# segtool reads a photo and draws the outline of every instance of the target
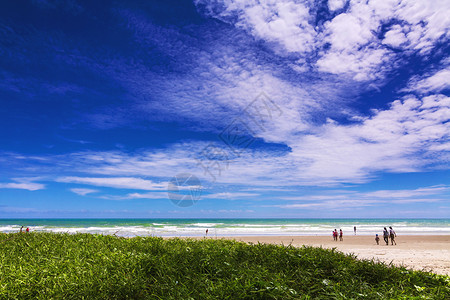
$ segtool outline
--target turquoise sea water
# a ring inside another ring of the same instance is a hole
[[[345,235],[354,235],[353,226],[357,226],[357,235],[371,235],[382,232],[384,226],[392,226],[398,234],[408,235],[417,234],[429,234],[450,235],[450,219],[0,219],[0,232],[18,232],[21,226],[29,227],[33,231],[44,231],[76,233],[74,232],[112,234],[127,236],[204,236],[207,228],[210,236],[238,236],[261,235],[329,235],[333,229],[343,229]]]

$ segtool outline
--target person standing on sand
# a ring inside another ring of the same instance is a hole
[[[335,229],[332,234],[333,234],[333,237],[334,241],[337,241],[337,235],[338,237],[337,229]]]
[[[26,230],[27,233],[29,233],[29,227],[27,227]]]
[[[356,226],[354,226],[354,235],[356,235]]]
[[[389,242],[389,233],[387,229],[385,228],[387,227],[384,227],[383,234],[384,242],[385,240],[386,244],[387,246]]]
[[[339,236],[340,241],[343,241],[343,233],[342,229],[340,229]]]
[[[391,245],[394,245],[394,242],[396,246],[396,244],[395,240],[396,234],[392,227],[390,225],[389,229],[390,227],[389,233],[391,241]]]
[[[20,233],[24,232],[23,231],[23,226],[24,228],[23,224],[20,229]]]
[[[375,240],[377,244],[378,245],[379,245],[379,241],[380,239],[377,233],[375,239]]]
[[[206,237],[208,235],[208,231],[210,230],[206,229]]]

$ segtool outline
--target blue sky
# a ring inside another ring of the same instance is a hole
[[[444,0],[378,1],[293,1],[216,0],[212,1],[83,1],[20,0],[0,2],[0,218],[92,217],[155,218],[248,218],[361,217],[444,218],[450,216],[450,113],[449,2]],[[191,207],[178,207],[168,199],[168,183],[181,173],[193,174],[201,181],[202,198]]]

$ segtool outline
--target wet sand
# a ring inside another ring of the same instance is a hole
[[[344,241],[334,241],[331,236],[262,236],[228,237],[220,237],[227,239],[234,239],[240,241],[256,243],[265,243],[280,244],[298,246],[307,245],[328,248],[335,248],[345,253],[352,253],[361,259],[369,259],[373,258],[387,263],[391,262],[396,265],[403,265],[410,269],[430,271],[439,274],[450,275],[450,235],[406,236],[397,236],[396,240],[397,245],[391,246],[387,246],[380,236],[380,244],[377,245],[373,236],[344,236]]]

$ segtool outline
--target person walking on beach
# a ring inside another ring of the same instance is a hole
[[[20,229],[20,233],[24,232],[23,231],[23,226],[24,228],[23,224]]]
[[[339,236],[340,241],[343,241],[343,233],[342,229],[340,229]]]
[[[377,233],[375,239],[375,240],[377,244],[378,245],[379,245],[379,241],[380,239]]]
[[[354,226],[354,235],[356,235],[356,226]]]
[[[26,230],[27,233],[29,233],[29,227],[27,227]]]
[[[337,234],[337,230],[336,228],[333,232],[333,237],[334,241],[337,241],[338,233]]]
[[[208,235],[208,231],[210,230],[206,229],[206,237]]]
[[[384,242],[385,240],[386,244],[387,246],[389,242],[389,233],[387,229],[385,228],[387,227],[384,227],[383,234]]]
[[[391,245],[395,245],[393,244],[397,245],[396,244],[395,240],[396,234],[392,227],[390,225],[389,229],[390,227],[389,233],[391,241]]]

